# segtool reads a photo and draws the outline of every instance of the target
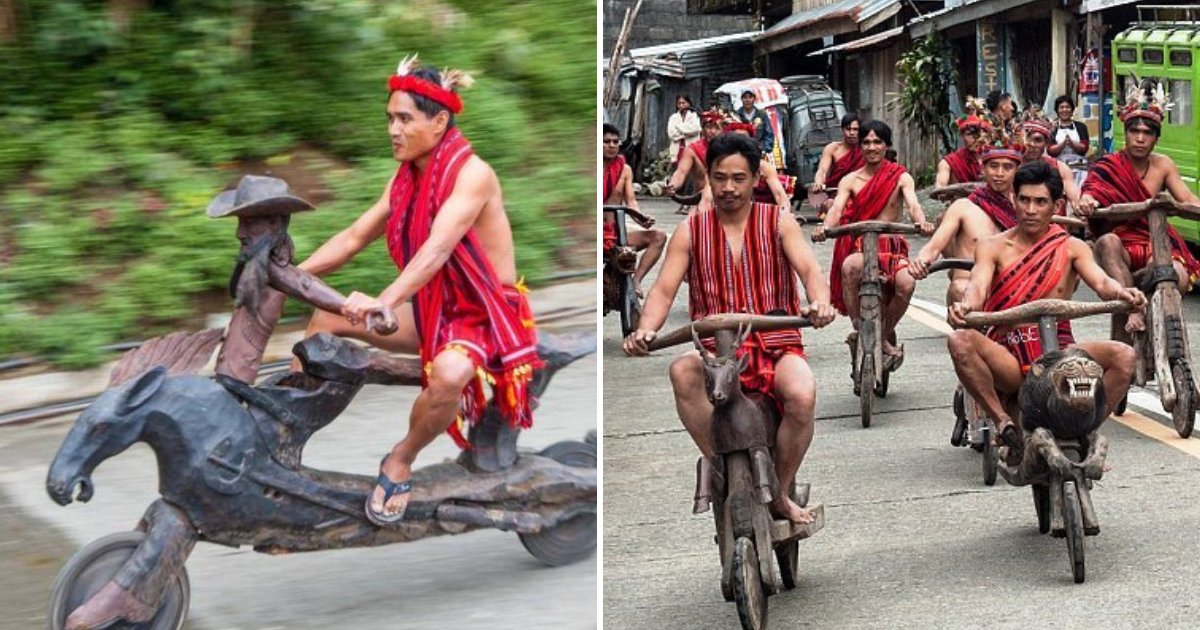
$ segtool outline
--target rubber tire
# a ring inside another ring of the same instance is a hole
[[[533,556],[545,565],[554,567],[567,565],[586,559],[595,553],[597,541],[597,518],[595,512],[576,515],[566,521],[537,533],[518,533],[521,543]],[[564,441],[553,444],[542,451],[541,455],[568,466],[583,468],[597,468],[596,446],[585,442]]]
[[[1176,360],[1172,365],[1172,379],[1175,385],[1177,398],[1172,413],[1174,427],[1180,437],[1186,439],[1192,435],[1195,423],[1196,405],[1194,386],[1191,373],[1186,361]]]
[[[620,293],[620,317],[622,336],[626,337],[637,329],[640,318],[640,305],[636,294],[632,286],[632,276],[623,273],[619,281]]]
[[[950,440],[951,445],[955,447],[960,447],[966,444],[965,438],[968,425],[965,413],[964,391],[960,388],[957,388],[953,400],[953,408],[955,415],[955,421]]]
[[[784,590],[791,590],[795,588],[797,584],[798,572],[798,561],[799,541],[794,541],[790,543],[776,547],[775,551],[780,571]]]
[[[861,419],[863,429],[871,427],[874,397],[874,385],[875,375],[874,356],[870,353],[863,353],[862,360],[858,370]]]
[[[92,542],[71,556],[55,578],[49,598],[47,619],[50,630],[62,630],[69,614],[102,588],[117,572],[146,536],[142,531],[132,531],[108,535]],[[114,630],[178,630],[184,626],[190,601],[190,584],[185,566],[181,567],[174,583],[163,593],[163,603],[155,617],[148,622],[139,624],[119,623],[108,627]]]
[[[996,448],[991,437],[991,432],[988,432],[983,447],[982,454],[982,463],[983,481],[986,486],[993,486],[996,482],[998,470],[997,462],[998,456]]]
[[[759,571],[759,563],[753,540],[740,536],[735,542],[733,557],[733,580],[734,600],[742,627],[746,630],[765,630],[767,626],[768,607],[767,598]]]
[[[1065,481],[1062,488],[1063,494],[1063,508],[1069,559],[1071,564],[1074,582],[1077,584],[1085,582],[1085,555],[1084,551],[1085,537],[1080,502],[1077,491],[1075,481]]]
[[[1038,524],[1039,533],[1046,534],[1050,532],[1050,496],[1049,487],[1043,483],[1031,485]]]

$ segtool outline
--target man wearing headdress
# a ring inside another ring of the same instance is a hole
[[[489,165],[473,153],[470,145],[454,123],[463,106],[455,89],[473,82],[463,71],[419,68],[415,56],[405,58],[388,81],[387,119],[393,155],[401,164],[376,203],[355,222],[321,246],[300,268],[321,276],[338,269],[370,243],[383,237],[401,273],[376,299],[358,292],[350,294],[340,316],[315,313],[306,334],[323,332],[360,338],[388,351],[418,352],[425,367],[425,381],[410,414],[409,432],[383,460],[376,487],[367,500],[366,515],[379,525],[401,521],[409,500],[411,467],[419,452],[445,430],[465,448],[464,424],[479,420],[488,402],[484,388],[491,384],[499,413],[514,426],[531,427],[532,417],[527,387],[534,369],[540,366],[533,320],[523,284],[518,281],[511,228],[504,209],[499,179]],[[395,334],[380,337],[361,328],[367,312],[382,307],[394,310],[400,326]]]
[[[1183,202],[1200,201],[1182,180],[1178,167],[1170,157],[1152,152],[1161,133],[1164,105],[1149,89],[1145,94],[1135,86],[1127,98],[1127,104],[1119,115],[1125,127],[1125,147],[1119,152],[1107,155],[1095,163],[1083,185],[1078,211],[1085,217],[1097,208],[1120,203],[1137,203],[1149,200],[1165,189],[1177,200]],[[1100,235],[1095,244],[1097,262],[1125,287],[1133,286],[1133,274],[1151,263],[1151,244],[1148,220],[1143,218],[1120,222],[1092,222],[1091,230]],[[1181,291],[1186,291],[1200,274],[1200,263],[1194,258],[1177,230],[1168,226],[1173,262]],[[1113,314],[1113,338],[1128,342],[1132,332],[1146,329],[1143,314],[1133,313],[1127,316]]]
[[[861,121],[856,113],[851,112],[844,115],[840,122],[843,137],[841,140],[828,143],[822,151],[817,170],[809,190],[815,194],[821,194],[829,190],[836,190],[841,180],[848,174],[861,168],[864,163],[858,136]],[[818,209],[818,219],[823,219],[834,201],[826,195],[824,201],[820,202]]]
[[[632,170],[619,151],[621,138],[616,126],[605,124],[602,131],[603,145],[603,203],[607,205],[623,205],[631,210],[626,215],[643,229],[628,229],[626,233],[628,246],[639,252],[643,252],[633,275],[635,292],[641,297],[641,281],[660,258],[667,239],[664,231],[653,229],[654,219],[640,213],[632,182]],[[617,229],[614,222],[606,220],[603,225],[603,247],[607,251],[616,245]]]
[[[865,166],[842,179],[834,203],[822,224],[812,232],[813,242],[825,241],[825,229],[866,220],[899,221],[901,217],[901,204],[905,206],[914,224],[927,236],[934,232],[933,225],[927,222],[915,192],[914,180],[900,164],[883,159],[885,152],[892,142],[891,128],[881,121],[869,120],[860,127]],[[906,310],[915,287],[915,280],[907,269],[908,241],[899,235],[882,235],[879,239],[879,269],[884,281],[882,301],[882,338],[885,370],[897,369],[904,358],[902,348],[897,346],[894,329]],[[849,316],[857,327],[860,316],[858,292],[863,270],[862,237],[842,237],[835,245],[830,274],[830,286],[833,304],[838,311]]]
[[[990,127],[989,122],[972,113],[959,119],[956,124],[958,129],[962,146],[939,161],[935,178],[935,185],[941,187],[957,183],[979,182],[982,175],[982,168],[979,158],[979,151],[986,145],[986,134]]]
[[[1012,228],[980,240],[975,250],[975,263],[963,298],[948,308],[948,321],[953,327],[963,328],[968,312],[995,312],[1043,298],[1070,299],[1081,279],[1104,300],[1123,300],[1140,309],[1146,300],[1138,290],[1125,288],[1098,267],[1088,246],[1051,222],[1051,217],[1061,211],[1063,183],[1057,172],[1041,161],[1021,165],[1013,179],[1018,220]],[[1037,323],[991,328],[984,333],[974,330],[957,330],[948,337],[948,349],[961,384],[996,423],[997,441],[1010,447],[1010,455],[1019,453],[1023,443],[1021,431],[1007,414],[999,396],[1016,394],[1032,364],[1042,355]],[[1134,358],[1133,349],[1110,340],[1077,344],[1102,366],[1108,407],[1099,417],[1107,417],[1129,386]],[[1060,349],[1075,344],[1069,321],[1060,321],[1057,331]]]
[[[753,187],[753,200],[760,203],[770,203],[790,211],[791,206],[788,188],[784,183],[783,178],[788,176],[780,175],[778,171],[769,160],[762,160],[758,168],[758,174]],[[727,122],[722,128],[721,134],[739,134],[753,137],[754,129],[749,123],[735,122]],[[699,204],[699,209],[704,210],[712,207],[712,191],[707,185],[707,169],[702,169],[700,173],[705,183]],[[789,183],[793,192],[795,179],[789,177]]]
[[[923,279],[928,276],[928,266],[942,256],[950,258],[973,258],[978,241],[1015,226],[1017,218],[1012,185],[1015,173],[1022,160],[1022,152],[1014,148],[999,146],[989,146],[981,153],[985,185],[977,188],[967,197],[955,200],[940,217],[937,230],[917,255],[909,260],[909,269],[914,278]],[[950,286],[947,290],[947,305],[962,300],[969,277],[969,271],[950,270]]]
[[[684,186],[686,182],[691,181],[693,190],[702,190],[706,185],[705,166],[708,143],[721,132],[722,119],[720,113],[710,110],[701,113],[702,133],[700,139],[686,145],[681,152],[675,170],[670,179],[666,188],[668,195],[678,190]],[[690,206],[680,207],[680,213],[686,214],[691,210]]]
[[[1023,163],[1039,160],[1045,161],[1050,167],[1058,172],[1064,183],[1064,196],[1073,207],[1078,204],[1080,196],[1079,188],[1075,184],[1074,176],[1067,164],[1047,154],[1046,150],[1054,133],[1050,123],[1038,118],[1032,118],[1019,124],[1019,136],[1025,150]]]

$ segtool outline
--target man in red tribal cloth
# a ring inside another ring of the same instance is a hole
[[[759,173],[752,190],[752,201],[759,203],[772,203],[790,212],[790,195],[794,190],[795,178],[779,174],[777,170],[768,159],[759,162]],[[722,130],[722,134],[738,134],[754,137],[754,127],[749,123],[734,122],[725,124]],[[699,209],[707,209],[712,207],[712,189],[707,186],[703,189]],[[790,187],[785,185],[783,178],[787,178]]]
[[[973,258],[978,241],[1015,226],[1017,219],[1012,186],[1014,177],[1023,155],[1018,149],[996,146],[985,148],[981,155],[985,185],[975,189],[968,197],[956,200],[940,217],[937,230],[917,255],[909,260],[909,271],[917,280],[927,278],[929,265],[941,256],[949,258]],[[951,270],[946,305],[961,301],[969,278],[969,270]]]
[[[857,113],[851,112],[843,116],[840,123],[843,136],[842,140],[828,143],[822,151],[817,170],[809,190],[814,196],[812,202],[817,204],[818,220],[823,220],[834,200],[824,193],[830,190],[836,191],[839,183],[848,174],[861,168],[864,163],[859,139],[860,121]]]
[[[915,193],[914,180],[900,164],[883,159],[892,142],[891,128],[881,121],[871,120],[861,124],[860,134],[865,166],[842,179],[834,202],[823,223],[813,231],[813,242],[825,241],[825,229],[866,220],[900,221],[902,201],[915,225],[927,236],[933,233],[934,227],[926,219]],[[897,343],[894,328],[906,310],[915,287],[915,280],[907,269],[908,241],[899,235],[884,235],[879,238],[879,268],[884,280],[882,300],[882,337],[885,370],[895,370],[903,362],[903,349]],[[858,292],[863,269],[862,238],[839,238],[835,246],[830,274],[830,284],[833,303],[837,311],[850,316],[856,328],[860,317]]]
[[[935,178],[935,185],[941,187],[957,183],[965,183],[981,181],[982,169],[979,159],[979,152],[986,144],[986,134],[990,128],[990,123],[974,114],[970,114],[956,121],[962,146],[939,161]]]
[[[706,156],[708,143],[721,132],[722,119],[720,114],[711,110],[701,113],[702,131],[701,138],[685,146],[680,155],[675,171],[672,175],[665,190],[669,195],[678,190],[690,179],[694,191],[700,191],[707,186],[705,170]],[[679,209],[678,214],[687,214],[694,208],[690,206],[683,206]]]
[[[1200,202],[1181,179],[1179,168],[1169,156],[1152,153],[1161,133],[1162,111],[1158,104],[1138,94],[1129,99],[1130,104],[1119,114],[1125,126],[1125,147],[1122,151],[1104,156],[1093,165],[1083,185],[1081,198],[1077,208],[1081,215],[1087,216],[1098,207],[1105,207],[1120,203],[1135,203],[1149,200],[1165,189],[1179,202]],[[1115,223],[1093,221],[1091,227],[1094,233],[1101,234],[1094,246],[1098,263],[1110,275],[1126,286],[1133,286],[1133,274],[1151,263],[1151,245],[1148,219],[1143,217],[1135,220]],[[1186,292],[1194,280],[1200,276],[1200,263],[1192,256],[1179,232],[1168,225],[1173,262],[1181,291]],[[1130,332],[1145,330],[1145,319],[1139,312],[1126,315],[1113,314],[1112,338],[1130,343]]]
[[[1075,185],[1074,176],[1069,166],[1046,153],[1050,138],[1054,135],[1050,123],[1037,119],[1033,119],[1020,124],[1020,131],[1024,141],[1025,153],[1022,161],[1026,163],[1037,160],[1043,160],[1058,172],[1064,183],[1064,195],[1067,201],[1074,207],[1078,205],[1080,194],[1079,188]]]
[[[629,355],[642,356],[665,321],[683,279],[689,282],[689,314],[692,321],[716,313],[801,314],[797,277],[803,285],[809,304],[807,314],[815,327],[823,327],[835,318],[822,272],[795,219],[776,205],[753,203],[751,193],[762,159],[761,146],[750,136],[725,133],[712,141],[707,158],[715,203],[712,209],[695,213],[679,225],[669,243],[665,262],[644,306],[638,328],[625,339],[623,349]],[[793,329],[750,334],[739,354],[747,363],[740,377],[743,389],[772,395],[783,414],[777,435],[775,464],[780,487],[787,488],[795,476],[813,437],[816,383],[805,357],[800,330]],[[681,421],[704,456],[703,466],[713,454],[710,438],[711,405],[707,399],[702,358],[694,349],[674,360],[669,372]],[[812,522],[814,517],[781,492],[771,507],[776,515],[798,523]]]
[[[416,456],[444,430],[465,447],[464,424],[478,420],[487,404],[485,385],[493,384],[494,400],[503,416],[513,425],[532,426],[528,385],[534,369],[540,366],[531,310],[516,271],[512,232],[504,209],[499,181],[491,166],[475,155],[453,119],[463,108],[455,87],[471,85],[471,78],[460,71],[419,68],[415,56],[405,58],[388,82],[387,118],[394,158],[401,164],[376,203],[349,227],[326,242],[299,267],[321,277],[339,268],[370,243],[383,237],[401,273],[376,299],[355,291],[348,298],[341,316],[315,312],[306,333],[323,332],[359,338],[385,350],[410,353],[418,349],[425,368],[425,382],[410,415],[409,432],[382,461],[376,487],[367,500],[366,515],[379,525],[400,521],[409,502],[411,469]],[[366,313],[383,306],[395,310],[400,330],[386,338],[363,330]]]
[[[603,127],[603,203],[607,205],[623,205],[631,209],[626,215],[643,229],[626,229],[627,245],[642,253],[634,274],[635,291],[641,296],[641,281],[660,258],[667,239],[664,231],[652,229],[654,219],[640,213],[632,183],[632,171],[619,151],[620,135],[615,126],[606,123]],[[603,247],[607,251],[616,245],[617,230],[614,222],[606,220],[603,225]]]
[[[1051,222],[1051,217],[1060,211],[1063,204],[1063,182],[1057,171],[1040,161],[1021,166],[1014,178],[1018,223],[1014,227],[977,243],[975,262],[964,298],[948,308],[948,322],[958,329],[965,325],[964,315],[974,311],[995,312],[1042,298],[1071,299],[1080,278],[1103,300],[1121,299],[1141,309],[1146,299],[1138,290],[1125,288],[1096,264],[1090,247]],[[1017,393],[1032,363],[1042,356],[1037,324],[989,329],[986,334],[973,330],[957,330],[948,337],[948,348],[961,384],[996,422],[997,440],[1017,453],[1024,443],[1020,430],[1006,413],[999,396]],[[1069,321],[1061,321],[1057,329],[1061,349],[1073,344],[1090,354],[1103,369],[1107,407],[1100,417],[1107,417],[1129,388],[1135,356],[1131,347],[1112,341],[1074,342]]]

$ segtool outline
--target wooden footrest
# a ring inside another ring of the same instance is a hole
[[[816,516],[815,522],[803,525],[795,524],[785,519],[777,519],[772,522],[771,529],[772,538],[774,546],[778,546],[811,537],[824,527],[825,521],[823,504],[818,503],[806,508]]]

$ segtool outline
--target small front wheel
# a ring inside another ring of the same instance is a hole
[[[753,540],[746,537],[741,537],[736,540],[733,556],[733,581],[734,599],[742,626],[746,630],[764,630],[767,626],[767,599],[759,570],[759,563]]]
[[[953,400],[953,408],[955,415],[955,421],[950,440],[951,446],[960,447],[965,444],[965,439],[968,423],[966,416],[964,399],[965,393],[961,386],[955,392]]]
[[[1192,435],[1195,422],[1196,406],[1195,387],[1190,369],[1185,360],[1176,360],[1172,365],[1172,379],[1176,392],[1176,401],[1172,413],[1173,424],[1180,437],[1186,439]]]
[[[993,442],[992,433],[990,426],[983,431],[984,441],[983,440],[982,462],[983,481],[986,486],[992,486],[996,483],[998,468],[997,464],[998,458],[996,447]]]
[[[861,420],[863,428],[869,428],[872,420],[874,394],[875,374],[874,355],[870,352],[862,352],[858,373],[858,387],[860,400]]]
[[[73,555],[59,572],[51,589],[48,611],[49,630],[62,630],[69,615],[94,595],[115,576],[146,536],[142,531],[115,533],[94,541]],[[150,621],[138,624],[120,623],[117,627],[133,630],[178,630],[183,627],[190,601],[190,586],[185,566],[181,566],[172,582],[163,593],[159,610]]]
[[[634,285],[632,276],[628,274],[623,274],[619,282],[620,290],[620,315],[623,338],[627,336],[636,330],[640,319],[640,303]]]
[[[1062,484],[1063,508],[1069,557],[1075,584],[1083,583],[1085,579],[1084,540],[1085,535],[1080,502],[1075,481],[1067,481]]]

